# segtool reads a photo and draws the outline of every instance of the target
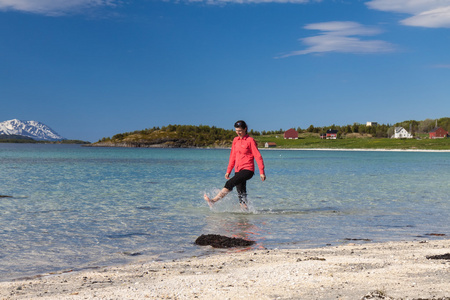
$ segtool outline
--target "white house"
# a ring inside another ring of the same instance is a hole
[[[390,138],[413,138],[412,134],[411,134],[402,127],[395,127],[394,131],[394,135]]]

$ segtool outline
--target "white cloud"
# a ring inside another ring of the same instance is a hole
[[[114,6],[120,1],[114,0],[0,0],[0,10],[14,10],[33,13],[49,15],[59,15],[64,14],[71,11],[76,11],[82,9],[98,7],[105,6]]]
[[[414,16],[402,20],[401,23],[408,26],[414,26],[434,28],[450,28],[450,0],[372,0],[366,3],[369,8],[383,11],[405,13]]]
[[[280,56],[281,58],[298,55],[302,55],[314,53],[323,53],[332,52],[347,53],[368,54],[392,52],[396,49],[392,44],[381,40],[362,40],[359,36],[370,36],[382,33],[379,29],[372,27],[365,26],[355,22],[327,22],[323,23],[317,23],[306,25],[304,29],[317,30],[322,31],[321,35],[299,39],[309,48],[302,50],[296,51]]]
[[[327,34],[334,35],[348,36],[349,35],[375,35],[381,33],[379,29],[372,27],[365,26],[358,23],[349,21],[343,22],[333,21],[335,22],[327,22],[310,24],[305,26],[305,29],[325,31]]]

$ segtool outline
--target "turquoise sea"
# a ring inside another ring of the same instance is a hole
[[[13,196],[0,199],[0,280],[126,263],[135,260],[166,260],[229,251],[196,246],[194,242],[199,235],[211,233],[243,237],[257,241],[255,248],[302,248],[350,243],[355,239],[368,239],[372,242],[448,238],[450,232],[450,152],[325,151],[261,150],[266,164],[267,181],[261,182],[257,174],[248,184],[250,212],[240,212],[235,191],[224,199],[211,211],[202,196],[205,192],[212,195],[223,186],[229,151],[224,149],[173,149],[97,148],[72,145],[0,144],[0,195]],[[433,234],[447,234],[443,238]]]

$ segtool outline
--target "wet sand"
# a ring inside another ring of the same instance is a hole
[[[195,257],[166,262],[156,262],[144,261],[127,265],[87,270],[0,283],[0,299],[450,299],[450,259],[428,259],[427,256],[450,254],[450,240],[421,240],[423,241],[352,244],[313,249],[281,250],[251,250],[239,252],[234,251],[205,257]]]

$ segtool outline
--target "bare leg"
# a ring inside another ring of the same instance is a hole
[[[211,199],[205,193],[204,198],[205,200],[212,209],[214,203],[218,201],[224,197],[231,191],[226,188],[223,188],[215,197]]]

